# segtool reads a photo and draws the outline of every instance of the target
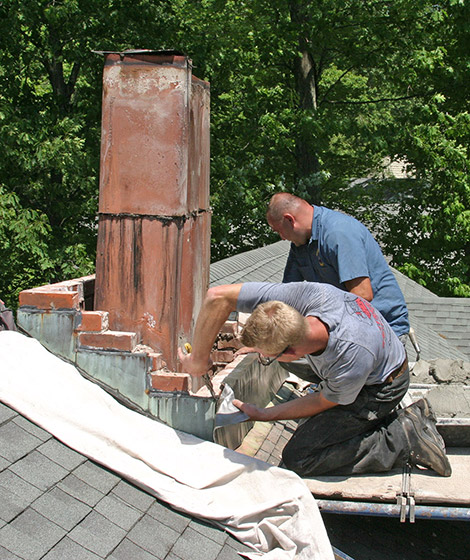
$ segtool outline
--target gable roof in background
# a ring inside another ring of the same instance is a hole
[[[470,360],[470,298],[452,298],[440,297],[398,271],[391,267],[404,296],[408,307],[410,323],[416,334],[421,351],[420,357],[425,360],[431,360],[436,358]],[[281,282],[290,244],[288,241],[280,241],[270,245],[242,253],[211,264],[210,282],[211,286],[256,281]],[[408,340],[405,347],[412,362],[415,357],[415,350]]]

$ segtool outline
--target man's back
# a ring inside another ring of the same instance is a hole
[[[320,206],[314,206],[311,237],[307,243],[297,246],[292,243],[282,282],[304,281],[312,281],[330,284],[348,292],[345,283],[356,278],[369,277],[373,292],[372,305],[382,313],[398,337],[409,332],[408,314],[403,295],[394,276],[383,255],[380,247],[366,227],[356,219],[336,211]]]

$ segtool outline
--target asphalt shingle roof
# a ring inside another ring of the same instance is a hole
[[[0,560],[235,560],[239,558],[237,551],[249,550],[225,532],[202,521],[176,511],[122,478],[74,451],[10,408],[0,403]],[[441,298],[394,270],[395,275],[407,301],[412,325],[416,330],[423,358],[447,357],[468,359],[470,351],[470,301],[453,298]],[[211,285],[251,281],[281,281],[289,246],[289,242],[282,241],[229,258],[211,265]],[[296,422],[287,421],[270,424],[256,423],[253,433],[261,442],[254,455],[274,465],[279,464],[281,450],[296,427]],[[289,398],[293,391],[286,388],[287,394],[279,393],[279,398]]]
[[[420,356],[424,359],[444,358],[470,360],[470,298],[446,298],[440,297],[398,271],[391,267],[407,303],[411,327],[415,330],[421,351]],[[271,245],[242,253],[222,260],[211,265],[210,281],[211,286],[241,282],[258,281],[281,282],[290,244],[288,241],[280,241]],[[409,340],[406,345],[410,360],[414,360],[415,352]]]
[[[236,551],[244,551],[248,548],[223,531],[202,521],[176,511],[120,477],[76,452],[4,404],[0,403],[0,556],[1,560],[211,560],[235,560],[240,558]]]

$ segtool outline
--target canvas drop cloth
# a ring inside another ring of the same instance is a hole
[[[78,452],[114,471],[180,511],[208,520],[226,530],[255,551],[245,556],[252,559],[261,558],[268,560],[333,560],[333,554],[322,519],[314,499],[301,479],[295,474],[171,428],[128,409],[120,404],[97,385],[84,379],[74,367],[50,353],[36,340],[16,332],[4,331],[0,333],[0,400],[32,421]]]

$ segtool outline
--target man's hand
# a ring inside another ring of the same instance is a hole
[[[237,399],[233,399],[233,405],[240,409],[243,412],[249,416],[250,420],[255,420],[264,421],[268,420],[266,417],[266,410],[268,409],[258,407],[254,405],[248,403],[244,403]]]
[[[182,372],[188,373],[194,376],[201,376],[205,374],[212,366],[212,359],[209,358],[207,361],[202,362],[197,360],[194,353],[188,353],[184,352],[181,348],[178,348],[178,358],[181,364],[181,368]]]

